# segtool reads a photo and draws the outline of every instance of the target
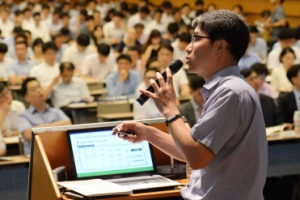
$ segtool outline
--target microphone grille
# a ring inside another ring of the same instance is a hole
[[[169,66],[170,71],[171,69],[172,74],[174,74],[178,72],[183,65],[183,62],[179,59],[175,59],[177,60],[172,61]]]

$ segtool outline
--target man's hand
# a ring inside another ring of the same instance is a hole
[[[123,83],[124,82],[128,79],[129,73],[129,71],[125,69],[122,69],[118,72],[120,73],[119,80],[119,81]]]
[[[53,86],[57,84],[59,81],[60,76],[55,77],[52,81],[52,84]]]
[[[7,115],[7,114],[10,110],[10,104],[7,100],[3,102],[2,102],[0,106],[0,107],[1,112],[3,112],[3,114]]]

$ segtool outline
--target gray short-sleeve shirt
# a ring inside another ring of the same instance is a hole
[[[215,156],[207,166],[202,169],[194,170],[191,176],[189,185],[183,188],[181,192],[183,198],[187,199],[218,200],[258,200],[263,199],[263,189],[266,177],[267,165],[267,142],[263,116],[256,92],[245,81],[240,75],[238,66],[232,66],[224,69],[213,76],[204,86],[202,90],[203,95],[206,101],[202,115],[190,131],[192,137],[206,146],[214,152]]]

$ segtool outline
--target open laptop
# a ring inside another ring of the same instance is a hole
[[[71,156],[76,179],[93,179],[98,178],[110,181],[118,184],[127,186],[133,190],[141,190],[157,188],[174,187],[180,185],[180,183],[166,178],[157,174],[151,145],[147,142],[136,143],[134,144],[121,139],[116,135],[111,134],[114,127],[108,124],[108,127],[93,128],[78,130],[68,130],[67,132]]]

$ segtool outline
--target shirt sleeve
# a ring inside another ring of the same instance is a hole
[[[83,75],[90,76],[89,69],[90,64],[89,59],[90,61],[89,57],[86,57],[83,61],[81,69],[82,69],[81,72]]]
[[[123,90],[124,84],[120,82],[118,81],[120,80],[114,80],[118,77],[113,75],[115,74],[110,74],[107,79],[106,84],[108,92],[108,96],[121,96],[123,94]]]
[[[241,121],[241,107],[239,97],[235,92],[227,88],[224,88],[219,91],[215,91],[213,95],[210,97],[211,101],[208,108],[204,108],[202,116],[199,119],[197,123],[193,127],[190,132],[192,137],[209,148],[217,155],[218,153],[223,147],[233,136],[236,132]]]
[[[32,128],[33,126],[30,122],[25,114],[26,113],[22,113],[18,115],[18,130],[20,134],[23,134],[24,131],[29,128]]]
[[[90,94],[87,84],[82,80],[80,80],[80,87],[81,93],[81,97],[89,97],[90,95]]]

